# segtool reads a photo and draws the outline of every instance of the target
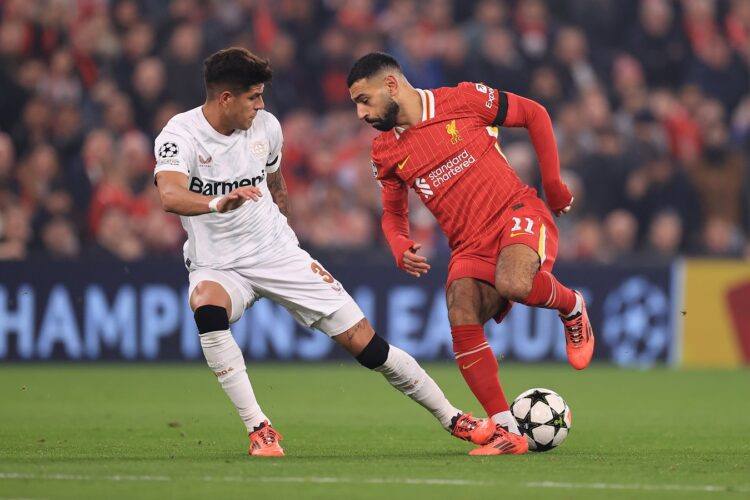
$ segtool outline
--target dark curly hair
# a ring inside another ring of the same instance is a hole
[[[390,68],[396,70],[401,71],[401,67],[395,58],[389,54],[382,52],[372,52],[363,56],[355,62],[350,71],[347,78],[347,86],[351,87],[353,83],[363,78],[368,78],[385,68]]]
[[[231,47],[216,52],[204,60],[204,79],[207,95],[211,97],[217,93],[227,90],[235,94],[244,92],[252,86],[271,81],[272,73],[269,61],[254,54],[245,48]]]

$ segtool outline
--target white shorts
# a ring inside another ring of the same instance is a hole
[[[364,318],[364,314],[341,284],[304,250],[294,245],[288,245],[280,249],[265,261],[263,266],[243,266],[242,262],[237,263],[232,269],[221,270],[191,266],[189,270],[189,296],[200,281],[211,281],[220,284],[227,292],[231,300],[232,309],[229,313],[231,323],[238,321],[246,309],[252,306],[255,301],[264,297],[284,306],[300,325],[318,329],[332,337],[344,332]]]

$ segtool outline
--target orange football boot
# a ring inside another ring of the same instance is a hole
[[[468,455],[477,456],[483,456],[507,454],[524,454],[528,452],[528,440],[523,436],[509,432],[507,429],[499,424],[495,426],[494,434],[486,444],[470,451]]]
[[[257,430],[249,434],[250,444],[249,454],[253,456],[284,456],[284,452],[279,443],[283,438],[270,424],[266,419]]]
[[[495,430],[493,422],[489,419],[474,418],[470,412],[464,414],[460,414],[453,418],[456,419],[452,426],[451,434],[460,439],[471,442],[475,444],[482,445],[488,442],[494,434]]]
[[[567,316],[559,315],[562,321],[565,329],[566,341],[566,351],[569,363],[573,367],[579,371],[587,367],[593,355],[594,349],[594,334],[588,316],[585,303],[582,296],[579,291],[573,291],[581,300],[581,311],[571,316]]]

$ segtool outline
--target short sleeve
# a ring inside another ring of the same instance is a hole
[[[162,171],[173,171],[183,173],[189,176],[191,168],[190,162],[189,147],[186,141],[176,134],[164,131],[156,138],[154,145],[154,153],[156,162],[154,175]]]
[[[401,191],[405,186],[402,180],[396,176],[390,171],[382,166],[374,156],[371,159],[372,174],[378,184],[383,191]]]
[[[280,168],[283,142],[283,136],[281,126],[277,118],[273,114],[269,113],[267,115],[269,118],[267,126],[267,132],[269,143],[269,154],[266,163],[266,172],[271,173],[275,172]]]
[[[457,88],[461,101],[465,103],[471,113],[479,116],[482,121],[488,125],[503,125],[508,111],[508,101],[507,94],[482,83],[463,82],[459,84]]]
[[[378,185],[382,188],[383,188],[383,186],[382,182],[378,179],[379,175],[379,167],[375,160],[371,157],[371,166],[373,178],[375,179]]]

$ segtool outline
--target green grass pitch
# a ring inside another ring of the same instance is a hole
[[[746,498],[750,497],[750,372],[743,371],[626,370],[596,365],[580,373],[561,365],[503,365],[500,374],[510,398],[535,385],[554,389],[566,398],[574,414],[571,435],[557,450],[520,456],[468,457],[471,446],[447,435],[427,412],[391,388],[382,377],[348,361],[340,364],[256,364],[248,368],[261,404],[283,436],[286,458],[249,458],[243,424],[208,369],[203,364],[0,365],[0,499],[158,498],[163,499],[216,498],[571,498]],[[474,413],[480,410],[453,364],[430,364],[425,366],[456,405]]]

